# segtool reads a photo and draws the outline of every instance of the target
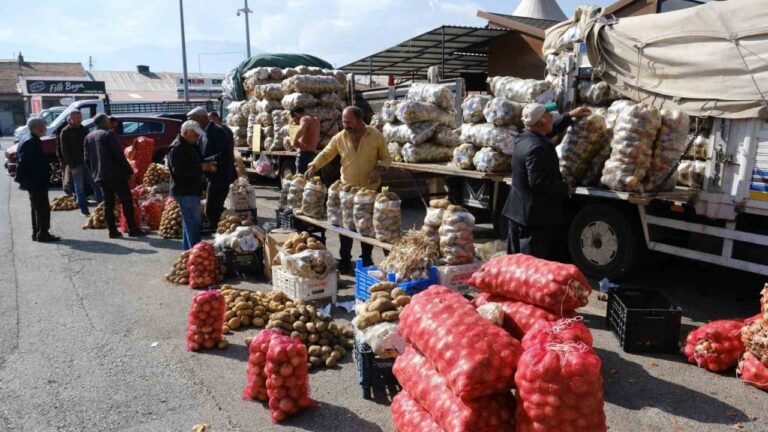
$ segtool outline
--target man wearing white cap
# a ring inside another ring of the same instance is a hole
[[[571,125],[573,118],[581,118],[591,113],[587,107],[576,108],[566,115],[554,120],[552,112],[558,108],[553,102],[547,105],[533,103],[526,106],[521,116],[526,130],[516,137],[514,150],[512,154],[512,184],[502,214],[509,219],[508,244],[508,253],[522,253],[542,258],[548,258],[551,241],[556,227],[563,219],[563,201],[573,190],[562,178],[559,167],[559,159],[549,136],[559,133]]]
[[[196,121],[188,120],[182,124],[180,134],[170,147],[168,155],[168,165],[171,173],[170,192],[179,205],[182,216],[182,247],[185,251],[190,249],[196,244],[200,242],[200,229],[201,223],[200,204],[202,188],[202,174],[216,172],[216,162],[203,162],[199,146],[200,138],[206,134]]]

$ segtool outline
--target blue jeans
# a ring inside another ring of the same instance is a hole
[[[200,206],[201,196],[173,196],[180,208],[182,219],[182,247],[184,251],[188,250],[201,241],[201,217]]]
[[[87,181],[90,184],[95,196],[97,202],[101,202],[103,199],[100,188],[94,182],[88,168],[81,164],[76,168],[79,170],[79,174],[72,174],[74,190],[77,202],[80,208],[81,213],[85,214],[89,213],[87,198],[85,190],[85,185]]]

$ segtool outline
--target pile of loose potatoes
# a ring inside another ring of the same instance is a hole
[[[370,289],[371,296],[364,304],[362,309],[358,310],[358,315],[356,321],[357,328],[361,330],[383,322],[391,322],[399,320],[400,313],[406,305],[410,303],[411,299],[406,293],[393,282],[381,282],[373,285]]]
[[[76,197],[64,195],[53,199],[49,208],[53,211],[69,211],[78,209],[78,205],[75,198]]]
[[[219,291],[225,300],[226,310],[224,317],[224,322],[223,331],[226,335],[232,331],[251,326],[258,328],[264,328],[269,316],[267,308],[263,303],[267,297],[263,293],[244,290],[237,290],[229,285],[223,285]]]

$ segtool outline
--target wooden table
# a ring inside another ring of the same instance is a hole
[[[504,181],[510,178],[511,173],[488,173],[472,170],[464,170],[454,166],[446,164],[420,163],[413,163],[393,162],[390,167],[413,172],[419,172],[469,178],[481,180],[498,181]]]
[[[335,232],[340,235],[353,239],[359,240],[361,242],[369,244],[375,247],[381,248],[385,250],[391,250],[394,246],[391,244],[382,242],[374,238],[363,236],[356,232],[340,227],[335,226],[326,221],[313,218],[303,215],[297,215],[295,213],[293,217],[306,223],[317,226],[326,230]]]

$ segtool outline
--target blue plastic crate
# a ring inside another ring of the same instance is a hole
[[[370,299],[370,288],[375,284],[382,281],[367,274],[368,272],[377,270],[377,266],[364,267],[362,259],[358,259],[355,272],[356,277],[355,294],[356,298],[364,301]],[[437,267],[431,266],[429,272],[429,278],[412,281],[405,281],[397,284],[400,288],[404,290],[407,295],[414,295],[426,289],[430,286],[438,283]],[[387,275],[387,281],[396,282],[396,276],[394,272]]]

